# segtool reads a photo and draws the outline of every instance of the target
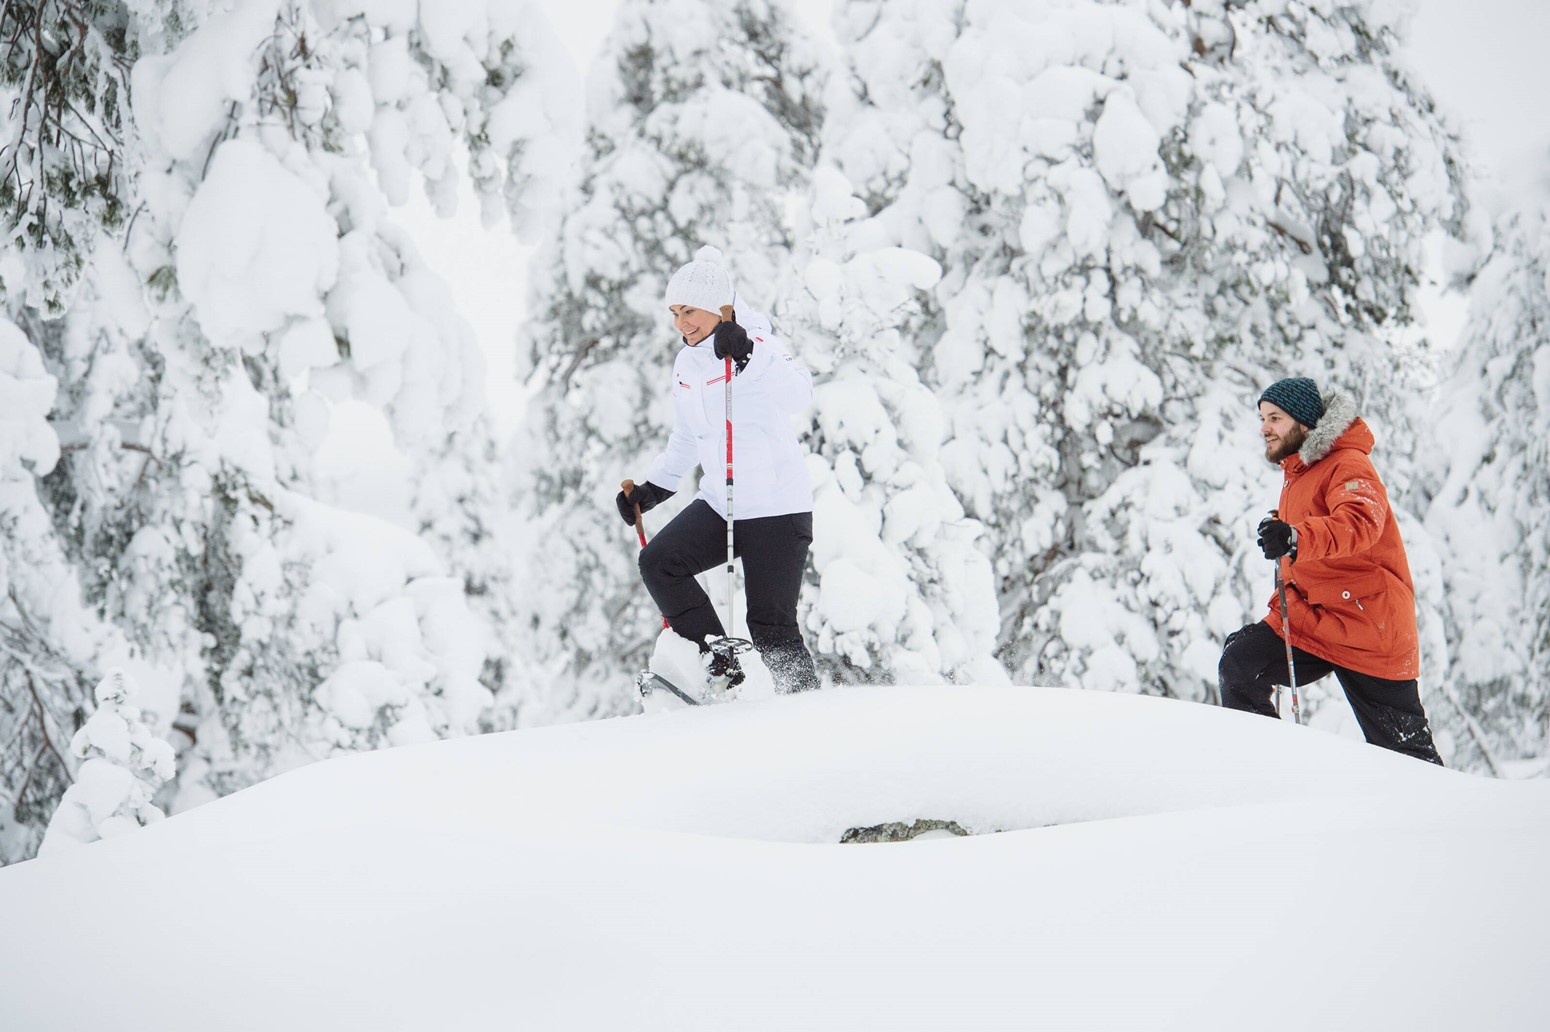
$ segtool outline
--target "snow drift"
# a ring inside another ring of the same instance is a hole
[[[1052,688],[859,688],[494,735],[352,756],[295,771],[129,835],[0,871],[0,1005],[7,1029],[478,1029],[1161,1028],[1218,1029],[1533,1028],[1550,1006],[1543,929],[1550,918],[1550,784],[1484,781],[1305,728],[1182,702]],[[972,837],[888,845],[837,845],[846,828],[917,818],[957,821]]]

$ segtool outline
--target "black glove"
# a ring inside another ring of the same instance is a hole
[[[636,523],[634,508],[638,505],[642,513],[650,510],[662,501],[673,496],[675,492],[664,489],[648,481],[636,484],[628,496],[621,489],[616,498],[616,503],[621,516],[627,524],[632,526]]]
[[[753,346],[744,328],[734,322],[724,321],[717,325],[714,331],[713,346],[714,355],[718,359],[732,358],[739,373],[745,368],[750,358]]]
[[[1266,559],[1276,560],[1289,554],[1294,562],[1296,557],[1296,536],[1294,528],[1287,523],[1273,516],[1267,516],[1260,523],[1258,529],[1258,543]]]

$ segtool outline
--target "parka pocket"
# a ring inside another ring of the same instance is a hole
[[[1304,594],[1315,613],[1315,636],[1330,643],[1357,649],[1374,650],[1382,648],[1387,634],[1388,593],[1389,583],[1381,570],[1351,575],[1333,575],[1314,586],[1304,588]]]

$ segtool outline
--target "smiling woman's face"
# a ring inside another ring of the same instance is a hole
[[[690,346],[696,345],[709,336],[721,320],[718,314],[684,305],[671,305],[670,310],[673,317],[674,325]]]

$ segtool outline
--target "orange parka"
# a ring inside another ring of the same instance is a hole
[[[1280,559],[1287,586],[1291,644],[1341,667],[1385,679],[1407,680],[1419,677],[1419,650],[1413,584],[1404,547],[1383,486],[1369,458],[1375,439],[1348,396],[1336,392],[1328,398],[1325,412],[1298,452],[1282,461],[1284,480],[1278,511],[1281,519],[1292,525],[1297,534],[1295,560]],[[1266,621],[1280,634],[1281,620],[1278,597],[1273,592]]]

